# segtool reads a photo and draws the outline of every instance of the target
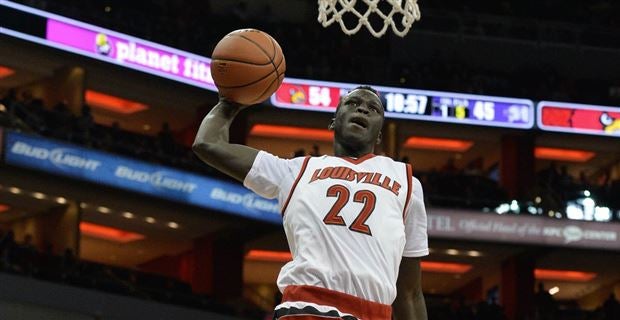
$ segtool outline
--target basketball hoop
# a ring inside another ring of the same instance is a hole
[[[396,35],[403,37],[407,34],[414,22],[420,19],[421,14],[416,0],[318,0],[319,10],[318,20],[323,27],[327,27],[335,22],[339,23],[343,32],[348,35],[356,34],[364,25],[369,30],[372,35],[378,38],[384,35],[390,25]],[[353,15],[358,19],[358,23],[352,28],[347,27],[342,17],[349,13]],[[383,26],[373,26],[369,20],[369,17],[374,14],[384,21]],[[379,1],[386,1],[391,7],[391,11],[387,14],[378,7]],[[366,8],[360,8],[356,9],[356,5]],[[401,20],[400,24],[393,19]],[[399,19],[398,16],[403,16]]]

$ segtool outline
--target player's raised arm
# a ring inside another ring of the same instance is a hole
[[[236,116],[245,106],[221,99],[219,103],[206,115],[201,124],[194,141],[192,148],[194,152],[201,160],[220,171],[242,182],[251,168],[258,152],[256,149],[243,145],[229,143],[229,129],[232,122]]]
[[[239,29],[228,34],[218,42],[212,53],[211,74],[221,96],[227,97],[227,99],[221,99],[203,120],[193,144],[193,150],[201,160],[220,171],[242,182],[249,172],[259,151],[243,145],[229,144],[229,128],[236,115],[246,106],[263,102],[277,90],[283,80],[286,67],[285,59],[279,44],[268,34],[255,29]]]

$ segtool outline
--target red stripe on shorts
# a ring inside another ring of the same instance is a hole
[[[392,310],[391,306],[367,300],[348,294],[320,287],[303,285],[288,285],[284,291],[282,301],[285,302],[297,302],[295,301],[314,303],[318,305],[331,306],[337,309],[341,312],[350,314],[360,319],[385,320],[391,320],[391,316]]]

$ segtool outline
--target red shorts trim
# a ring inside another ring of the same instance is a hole
[[[300,301],[313,303],[320,305],[333,306],[341,312],[351,314],[359,319],[370,320],[391,320],[391,316],[392,310],[391,306],[367,300],[348,294],[320,287],[303,285],[298,286],[294,285],[289,285],[284,290],[282,302],[291,302]]]

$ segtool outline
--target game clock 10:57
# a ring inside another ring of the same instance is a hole
[[[465,124],[529,129],[533,127],[534,117],[534,109],[533,102],[529,100],[453,93],[417,90],[408,90],[398,89],[397,93],[393,88],[377,87],[386,109],[386,117],[444,122],[461,123]]]

